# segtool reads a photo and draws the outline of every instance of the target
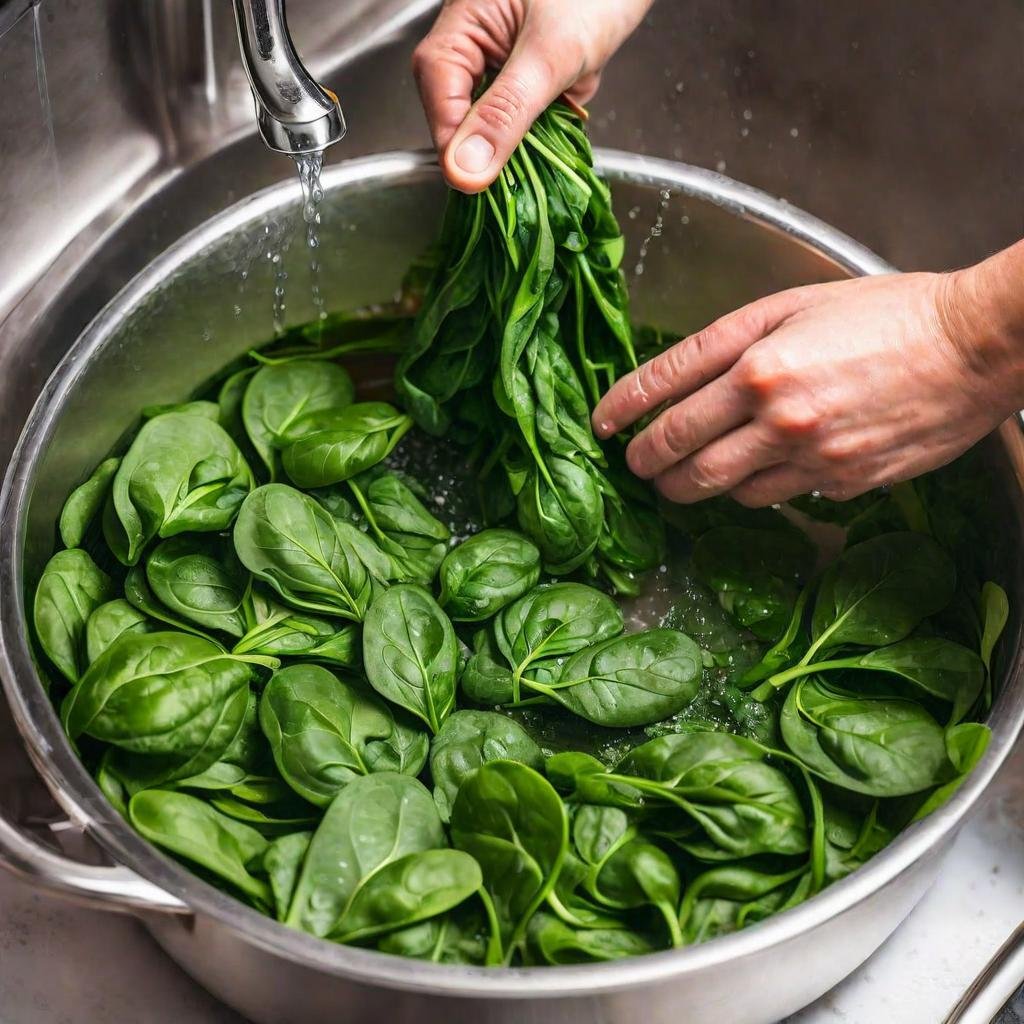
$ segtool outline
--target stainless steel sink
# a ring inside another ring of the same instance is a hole
[[[716,168],[786,198],[848,232],[903,269],[949,266],[973,260],[1019,235],[1020,168],[1024,162],[1024,134],[1006,128],[1024,123],[1024,10],[1018,0],[991,0],[983,12],[954,0],[822,6],[810,0],[784,0],[767,6],[754,0],[663,0],[609,69],[593,109],[592,130],[597,143]],[[159,252],[235,200],[294,173],[290,162],[266,151],[256,136],[250,95],[238,59],[230,6],[216,0],[0,0],[0,270],[0,452],[6,461],[36,395],[63,353],[105,303]],[[331,160],[426,144],[428,139],[408,69],[410,51],[429,20],[434,0],[290,0],[289,14],[297,43],[313,69],[341,96],[351,130]],[[50,815],[5,717],[0,713],[0,800],[31,809],[33,818]],[[251,286],[239,302],[255,342],[270,334],[270,299]],[[694,323],[722,306],[713,278],[701,284],[666,279],[665,287],[690,287]],[[618,211],[632,222],[633,253],[656,221],[658,202]],[[670,200],[663,217],[687,216],[677,200]],[[646,273],[669,273],[654,259]],[[302,316],[300,300],[288,312]]]

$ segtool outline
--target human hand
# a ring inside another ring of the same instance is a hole
[[[846,500],[874,487],[907,479],[949,462],[1024,404],[1024,339],[1020,334],[1020,272],[1024,267],[1024,242],[987,262],[956,274],[907,274],[868,278],[792,289],[749,304],[669,349],[617,382],[595,408],[593,422],[598,437],[607,437],[664,405],[665,409],[628,444],[627,463],[638,476],[652,480],[668,499],[687,504],[725,492],[749,507],[769,505],[815,490],[834,500]],[[1016,301],[1016,320],[1011,323],[1008,306]]]
[[[603,65],[639,23],[654,0],[481,0],[446,0],[435,24],[414,53],[413,70],[445,176],[452,186],[466,192],[479,192],[491,184],[536,117],[561,94],[582,105],[595,94]],[[474,104],[471,95],[489,67],[501,69],[487,90]]]

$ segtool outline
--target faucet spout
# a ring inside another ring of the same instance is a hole
[[[345,120],[337,97],[314,80],[299,58],[288,30],[283,0],[233,0],[243,63],[254,94],[258,125],[263,139],[272,150],[294,156],[321,151],[341,139],[346,133]]]

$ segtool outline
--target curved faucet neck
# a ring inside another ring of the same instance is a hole
[[[337,97],[314,80],[299,58],[288,30],[283,0],[233,0],[243,62],[254,96],[258,123],[263,139],[272,150],[294,156],[321,151],[341,139],[346,131],[346,124]]]

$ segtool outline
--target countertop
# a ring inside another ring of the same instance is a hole
[[[961,832],[935,886],[887,944],[848,979],[809,1008],[789,1019],[788,1024],[938,1024],[966,985],[1024,915],[1024,747],[1006,765],[978,813]],[[0,871],[0,1024],[202,1024],[243,1024],[242,1019],[207,994],[164,955],[140,925],[128,917],[85,910],[44,896]],[[1024,1021],[1024,999],[1018,999],[1016,1009],[1005,1012],[1002,1024]]]

